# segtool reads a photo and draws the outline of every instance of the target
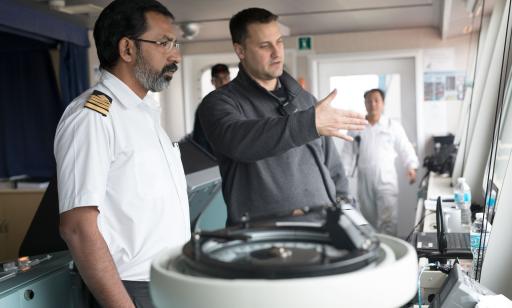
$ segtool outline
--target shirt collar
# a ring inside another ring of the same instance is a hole
[[[282,86],[281,82],[279,78],[277,78],[277,81],[276,86],[274,90],[277,90],[281,88]]]
[[[389,121],[388,117],[384,114],[381,114],[381,116],[379,120],[376,124],[375,126],[378,127],[386,127]]]
[[[159,101],[155,99],[154,98],[149,92],[148,93],[144,98],[142,101],[144,103],[150,107],[151,108],[159,111],[161,106]]]
[[[298,82],[285,71],[283,71],[283,74],[278,78],[278,82],[279,86],[275,88],[277,89],[280,87],[285,87],[291,100],[295,98],[302,89]],[[268,92],[268,91],[259,85],[246,71],[241,62],[239,64],[239,71],[237,77],[234,79],[237,79],[244,84],[248,85],[251,84]]]
[[[144,100],[140,99],[128,86],[113,74],[103,69],[100,82],[106,86],[112,93],[116,97],[119,102],[127,108],[132,108],[136,107],[141,103],[145,102],[148,97],[148,95],[145,96]]]
[[[387,116],[385,114],[381,114],[381,116],[379,120],[379,123],[384,124],[382,123],[387,123],[389,121]]]

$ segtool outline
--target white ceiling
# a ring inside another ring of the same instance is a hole
[[[480,0],[316,0],[250,0],[246,1],[236,0],[160,0],[175,15],[177,23],[195,22],[199,24],[200,28],[199,34],[193,39],[197,41],[208,40],[221,40],[230,38],[228,25],[230,17],[237,12],[248,7],[260,7],[265,8],[280,16],[279,21],[290,29],[290,35],[318,34],[348,32],[398,29],[420,27],[436,27],[444,38],[453,36],[462,35],[465,26],[471,26],[473,31],[479,28],[480,16],[471,16],[466,9],[467,2],[476,2]],[[66,6],[82,4],[92,4],[104,8],[111,0],[66,0]],[[485,15],[490,12],[494,1],[486,0]],[[96,15],[91,13],[88,17],[90,25],[93,25]],[[32,0],[38,2],[45,3],[49,0]]]

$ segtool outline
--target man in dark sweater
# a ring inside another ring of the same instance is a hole
[[[238,224],[246,212],[251,220],[290,215],[301,215],[307,209],[335,203],[337,197],[348,196],[348,184],[341,161],[330,136],[336,136],[350,141],[351,137],[341,133],[339,129],[360,130],[367,124],[362,114],[331,108],[330,103],[336,95],[335,91],[318,103],[314,97],[306,91],[283,69],[284,53],[283,39],[277,21],[277,16],[266,10],[258,8],[250,8],[237,13],[230,21],[230,30],[234,49],[240,60],[239,73],[232,82],[205,97],[198,110],[200,122],[218,160],[223,183],[223,195],[228,207],[228,225]]]

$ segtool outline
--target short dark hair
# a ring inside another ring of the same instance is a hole
[[[93,33],[101,68],[107,69],[114,67],[119,58],[118,46],[119,42],[123,37],[136,38],[143,34],[147,29],[147,23],[145,15],[148,12],[156,12],[173,19],[175,18],[170,11],[158,1],[154,0],[114,0],[101,12],[95,24]]]
[[[211,67],[211,77],[213,78],[217,76],[217,75],[221,73],[225,73],[230,74],[228,66],[224,64],[218,63]]]
[[[249,8],[241,11],[235,14],[231,19],[229,24],[232,41],[234,43],[242,44],[242,43],[247,37],[247,29],[248,25],[255,23],[261,23],[266,24],[277,20],[278,16],[274,14],[267,10],[260,8]]]
[[[385,92],[382,90],[378,88],[374,88],[376,89],[371,89],[365,92],[364,95],[365,100],[366,98],[369,94],[370,94],[374,92],[378,92],[381,96],[383,101],[385,100]]]

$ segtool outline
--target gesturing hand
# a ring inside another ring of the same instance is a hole
[[[339,131],[342,129],[349,130],[363,130],[368,123],[363,115],[359,113],[336,108],[332,107],[330,104],[337,94],[337,90],[333,90],[330,94],[318,103],[315,108],[315,120],[317,132],[323,136],[333,136],[341,138],[348,141],[353,141],[352,137]]]

